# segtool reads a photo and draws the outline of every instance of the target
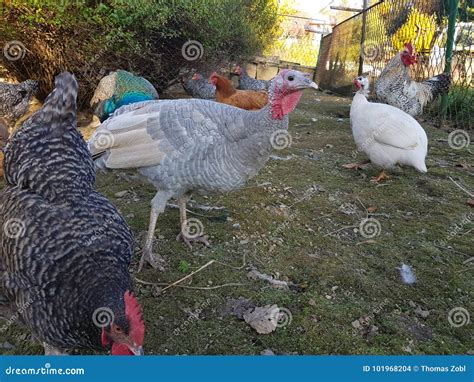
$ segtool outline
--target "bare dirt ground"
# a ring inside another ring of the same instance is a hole
[[[474,188],[472,148],[454,150],[447,144],[448,133],[423,123],[429,137],[428,174],[420,174],[408,167],[394,172],[386,183],[376,185],[369,180],[379,172],[373,167],[358,171],[343,169],[342,164],[365,159],[364,154],[358,153],[352,139],[349,121],[350,99],[308,92],[290,119],[291,146],[275,154],[258,176],[240,191],[211,198],[195,197],[195,204],[224,207],[206,211],[191,206],[189,216],[199,220],[210,238],[211,248],[196,246],[191,250],[175,239],[179,231],[178,209],[168,208],[158,221],[155,250],[167,260],[167,270],[163,272],[146,269],[137,275],[136,270],[148,223],[149,205],[155,190],[132,173],[98,173],[97,188],[119,207],[136,235],[136,255],[132,268],[133,276],[145,282],[136,282],[136,290],[143,307],[147,330],[144,350],[149,354],[466,354],[474,351],[473,323],[474,306],[472,234],[474,211],[466,202],[469,197],[453,180],[471,192]],[[42,348],[20,324],[12,324],[0,342],[0,352],[6,354],[41,354]],[[278,305],[276,329],[268,334],[260,334],[243,319],[254,307]],[[403,283],[399,269],[404,264],[410,266],[417,282],[411,285]],[[167,286],[211,262],[215,261],[177,286],[162,290]],[[283,282],[267,282],[262,274]]]

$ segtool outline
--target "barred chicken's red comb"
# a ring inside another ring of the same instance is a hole
[[[143,320],[141,308],[136,298],[130,291],[126,291],[124,296],[125,308],[125,313],[128,319],[130,328],[129,334],[138,346],[142,346],[144,341],[145,326]]]
[[[411,43],[407,43],[406,42],[405,47],[411,55],[412,53],[413,55],[414,47]]]

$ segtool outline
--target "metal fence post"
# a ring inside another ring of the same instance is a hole
[[[448,0],[448,13],[449,11],[448,24],[447,39],[445,57],[445,73],[451,73],[454,45],[455,43],[454,38],[455,34],[459,0]],[[440,124],[442,126],[446,119],[448,104],[448,94],[444,94],[441,101]]]
[[[365,50],[365,46],[367,31],[367,16],[368,0],[364,0],[363,5],[362,27],[361,44],[361,50],[359,58],[359,64],[358,75],[360,76],[363,72],[364,60]]]

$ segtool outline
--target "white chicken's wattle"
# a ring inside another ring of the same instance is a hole
[[[411,166],[421,172],[427,172],[425,161],[427,153],[427,136],[421,125],[412,117],[398,108],[388,105],[369,102],[366,97],[368,92],[369,83],[367,77],[361,76],[354,81],[358,89],[351,106],[350,115],[353,136],[358,149],[366,153],[372,163],[383,169],[393,168],[396,164]]]

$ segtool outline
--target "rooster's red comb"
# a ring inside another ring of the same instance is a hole
[[[142,346],[144,341],[145,326],[143,320],[141,307],[135,296],[129,291],[126,291],[124,295],[125,309],[125,313],[128,320],[130,329],[129,333],[134,341],[138,346]]]

